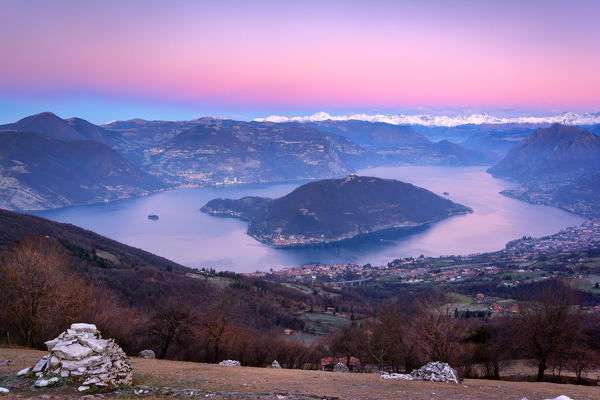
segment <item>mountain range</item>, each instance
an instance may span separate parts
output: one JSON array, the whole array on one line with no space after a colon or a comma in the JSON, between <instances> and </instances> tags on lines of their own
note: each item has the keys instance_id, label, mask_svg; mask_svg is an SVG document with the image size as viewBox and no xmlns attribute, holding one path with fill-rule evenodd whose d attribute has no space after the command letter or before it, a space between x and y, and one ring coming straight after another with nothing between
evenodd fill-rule
<instances>
[{"instance_id":1,"label":"mountain range","mask_svg":"<svg viewBox=\"0 0 600 400\"><path fill-rule=\"evenodd\" d=\"M339 177L365 167L394 164L441 165L472 165L489 164L495 159L488 154L445 141L434 142L409 127L359 121L320 122L314 124L234 121L207 117L188 121L150 121L135 119L98 126L79 118L62 119L49 111L24 118L14 123L0 125L0 174L3 190L0 199L0 207L17 210L40 209L92 203L140 195L170 187L239 183L271 182Z\"/></svg>"},{"instance_id":2,"label":"mountain range","mask_svg":"<svg viewBox=\"0 0 600 400\"><path fill-rule=\"evenodd\" d=\"M255 121L286 122L300 122L341 121L356 120L370 122L377 122L395 125L416 125L434 127L453 127L463 125L502 124L550 124L559 123L569 125L589 125L600 124L600 112L581 113L567 112L559 114L544 116L498 116L486 113L472 114L454 114L450 115L420 114L409 115L401 114L371 114L361 113L333 116L325 112L318 112L309 116L296 116L292 117L276 115L255 119Z\"/></svg>"},{"instance_id":3,"label":"mountain range","mask_svg":"<svg viewBox=\"0 0 600 400\"><path fill-rule=\"evenodd\" d=\"M204 212L212 215L237 217L248 221L248 234L260 241L276 247L291 247L321 245L352 239L356 237L385 231L413 229L435 222L454 215L472 212L470 208L460 205L417 186L396 180L350 175L342 179L331 179L312 182L302 185L287 195L276 199L260 197L246 197L238 200L224 199L213 199L200 209Z\"/></svg>"},{"instance_id":4,"label":"mountain range","mask_svg":"<svg viewBox=\"0 0 600 400\"><path fill-rule=\"evenodd\" d=\"M351 140L337 135L324 133L312 128L296 123L282 124L247 122L224 120L206 120L201 124L186 130L148 151L149 154L142 165L148 170L166 177L172 182L180 184L196 184L269 182L331 177L347 174L356 168L368 166L367 152Z\"/></svg>"},{"instance_id":5,"label":"mountain range","mask_svg":"<svg viewBox=\"0 0 600 400\"><path fill-rule=\"evenodd\" d=\"M375 153L381 157L380 163L387 164L408 164L461 166L490 164L500 159L497 155L489 152L469 149L446 140L441 140L437 142L433 142L410 126L404 125L394 125L386 123L361 121L357 120L341 121L328 120L317 122L305 122L304 124L324 132L345 136L366 149Z\"/></svg>"}]
</instances>

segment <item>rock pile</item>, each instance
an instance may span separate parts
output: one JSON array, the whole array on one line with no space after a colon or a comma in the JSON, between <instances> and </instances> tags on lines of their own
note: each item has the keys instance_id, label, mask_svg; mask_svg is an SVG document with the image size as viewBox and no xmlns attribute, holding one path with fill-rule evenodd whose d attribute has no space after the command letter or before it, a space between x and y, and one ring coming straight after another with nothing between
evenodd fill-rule
<instances>
[{"instance_id":1,"label":"rock pile","mask_svg":"<svg viewBox=\"0 0 600 400\"><path fill-rule=\"evenodd\" d=\"M345 364L341 363L338 363L334 366L333 371L336 372L340 372L344 373L349 372L349 370L347 366Z\"/></svg>"},{"instance_id":2,"label":"rock pile","mask_svg":"<svg viewBox=\"0 0 600 400\"><path fill-rule=\"evenodd\" d=\"M132 381L132 369L130 361L121 348L111 339L103 339L94 324L75 323L66 331L62 333L55 339L45 342L50 353L42 358L34 367L21 371L17 374L35 373L38 378L35 385L39 387L49 386L55 384L62 378L71 377L82 380L84 385L93 385L100 387L130 385Z\"/></svg>"},{"instance_id":3,"label":"rock pile","mask_svg":"<svg viewBox=\"0 0 600 400\"><path fill-rule=\"evenodd\" d=\"M272 364L271 363L271 368L280 369L281 369L281 365L279 364L277 360L274 360Z\"/></svg>"},{"instance_id":4,"label":"rock pile","mask_svg":"<svg viewBox=\"0 0 600 400\"><path fill-rule=\"evenodd\" d=\"M139 354L139 358L154 359L155 359L155 354L153 350L146 349L148 350L142 350Z\"/></svg>"},{"instance_id":5,"label":"rock pile","mask_svg":"<svg viewBox=\"0 0 600 400\"><path fill-rule=\"evenodd\" d=\"M418 369L414 370L409 374L390 373L384 372L381 373L381 379L400 380L426 380L436 382L448 382L459 383L457 372L446 363L440 362L430 362Z\"/></svg>"},{"instance_id":6,"label":"rock pile","mask_svg":"<svg viewBox=\"0 0 600 400\"><path fill-rule=\"evenodd\" d=\"M239 361L233 360L224 360L218 363L219 366L236 367L240 367L241 365Z\"/></svg>"},{"instance_id":7,"label":"rock pile","mask_svg":"<svg viewBox=\"0 0 600 400\"><path fill-rule=\"evenodd\" d=\"M413 370L410 375L412 376L414 380L426 380L436 382L448 382L459 383L458 376L455 370L446 363L441 362L430 362L416 370Z\"/></svg>"}]
</instances>

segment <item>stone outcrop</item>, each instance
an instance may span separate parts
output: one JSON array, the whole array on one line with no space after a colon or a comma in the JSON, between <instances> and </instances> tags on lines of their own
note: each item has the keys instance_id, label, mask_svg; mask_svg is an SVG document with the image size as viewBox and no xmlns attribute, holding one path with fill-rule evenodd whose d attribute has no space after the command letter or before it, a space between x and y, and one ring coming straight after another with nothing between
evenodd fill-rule
<instances>
[{"instance_id":1,"label":"stone outcrop","mask_svg":"<svg viewBox=\"0 0 600 400\"><path fill-rule=\"evenodd\" d=\"M155 355L154 351L149 349L145 349L147 350L142 350L139 354L139 358L154 359L156 358Z\"/></svg>"},{"instance_id":2,"label":"stone outcrop","mask_svg":"<svg viewBox=\"0 0 600 400\"><path fill-rule=\"evenodd\" d=\"M241 365L239 361L233 360L224 360L218 363L219 366L236 367L240 367Z\"/></svg>"},{"instance_id":3,"label":"stone outcrop","mask_svg":"<svg viewBox=\"0 0 600 400\"><path fill-rule=\"evenodd\" d=\"M272 364L271 363L271 368L280 369L281 369L281 366L277 360L274 360Z\"/></svg>"},{"instance_id":4,"label":"stone outcrop","mask_svg":"<svg viewBox=\"0 0 600 400\"><path fill-rule=\"evenodd\" d=\"M430 362L418 369L413 370L410 374L403 374L382 372L381 377L382 379L391 380L425 380L435 382L446 382L459 383L458 375L455 370L446 363L440 362Z\"/></svg>"},{"instance_id":5,"label":"stone outcrop","mask_svg":"<svg viewBox=\"0 0 600 400\"><path fill-rule=\"evenodd\" d=\"M103 339L94 324L88 324L76 323L56 338L45 343L50 353L45 356L32 368L19 371L19 374L35 373L38 378L34 386L42 387L51 385L59 382L61 378L71 377L82 381L85 386L93 385L99 387L131 385L132 379L132 367L129 359L120 347L111 339Z\"/></svg>"},{"instance_id":6,"label":"stone outcrop","mask_svg":"<svg viewBox=\"0 0 600 400\"><path fill-rule=\"evenodd\" d=\"M344 373L349 372L349 368L344 364L342 363L338 363L334 366L333 371L336 372L340 372Z\"/></svg>"},{"instance_id":7,"label":"stone outcrop","mask_svg":"<svg viewBox=\"0 0 600 400\"><path fill-rule=\"evenodd\" d=\"M436 382L446 382L459 383L457 372L446 363L441 362L437 362L430 362L416 370L411 371L411 375L414 380L426 380Z\"/></svg>"}]
</instances>

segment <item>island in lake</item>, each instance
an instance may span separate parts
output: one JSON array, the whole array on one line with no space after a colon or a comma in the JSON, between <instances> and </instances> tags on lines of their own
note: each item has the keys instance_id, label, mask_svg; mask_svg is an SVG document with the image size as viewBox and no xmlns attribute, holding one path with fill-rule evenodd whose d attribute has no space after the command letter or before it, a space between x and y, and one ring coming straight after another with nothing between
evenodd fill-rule
<instances>
[{"instance_id":1,"label":"island in lake","mask_svg":"<svg viewBox=\"0 0 600 400\"><path fill-rule=\"evenodd\" d=\"M301 186L285 196L275 199L260 197L246 197L239 199L213 199L202 207L201 211L211 215L235 217L248 221L248 234L263 243L280 248L319 246L349 240L365 235L392 230L406 230L421 227L455 215L470 213L472 209L437 195L425 189L396 180L352 175L342 179L329 179L312 182Z\"/></svg>"}]
</instances>

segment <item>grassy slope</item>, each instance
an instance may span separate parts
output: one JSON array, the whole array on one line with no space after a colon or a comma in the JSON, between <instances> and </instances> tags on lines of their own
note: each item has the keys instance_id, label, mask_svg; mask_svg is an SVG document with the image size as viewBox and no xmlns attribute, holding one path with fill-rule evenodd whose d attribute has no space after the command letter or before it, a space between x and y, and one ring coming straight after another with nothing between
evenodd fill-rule
<instances>
[{"instance_id":1,"label":"grassy slope","mask_svg":"<svg viewBox=\"0 0 600 400\"><path fill-rule=\"evenodd\" d=\"M329 372L258 368L231 368L205 364L159 360L134 359L134 383L157 388L166 386L179 389L190 388L203 392L196 398L204 398L208 393L225 392L236 398L253 398L255 394L266 394L264 398L277 398L277 394L312 399L320 398L337 399L462 399L466 400L481 399L521 399L525 397L530 400L554 398L562 394L578 400L598 399L598 387L591 387L545 383L513 382L478 380L466 380L461 384L442 384L426 382L382 381L377 374L341 374ZM0 386L12 388L11 395L2 398L13 398L17 395L38 399L42 395L50 395L60 399L77 396L74 387L64 387L34 391L30 389L31 381L23 379L15 380L12 376L19 370L34 363L46 353L40 351L0 348L0 360L14 360L12 364L0 367ZM119 398L134 398L135 396L124 393ZM224 398L223 393L210 398Z\"/></svg>"}]
</instances>

